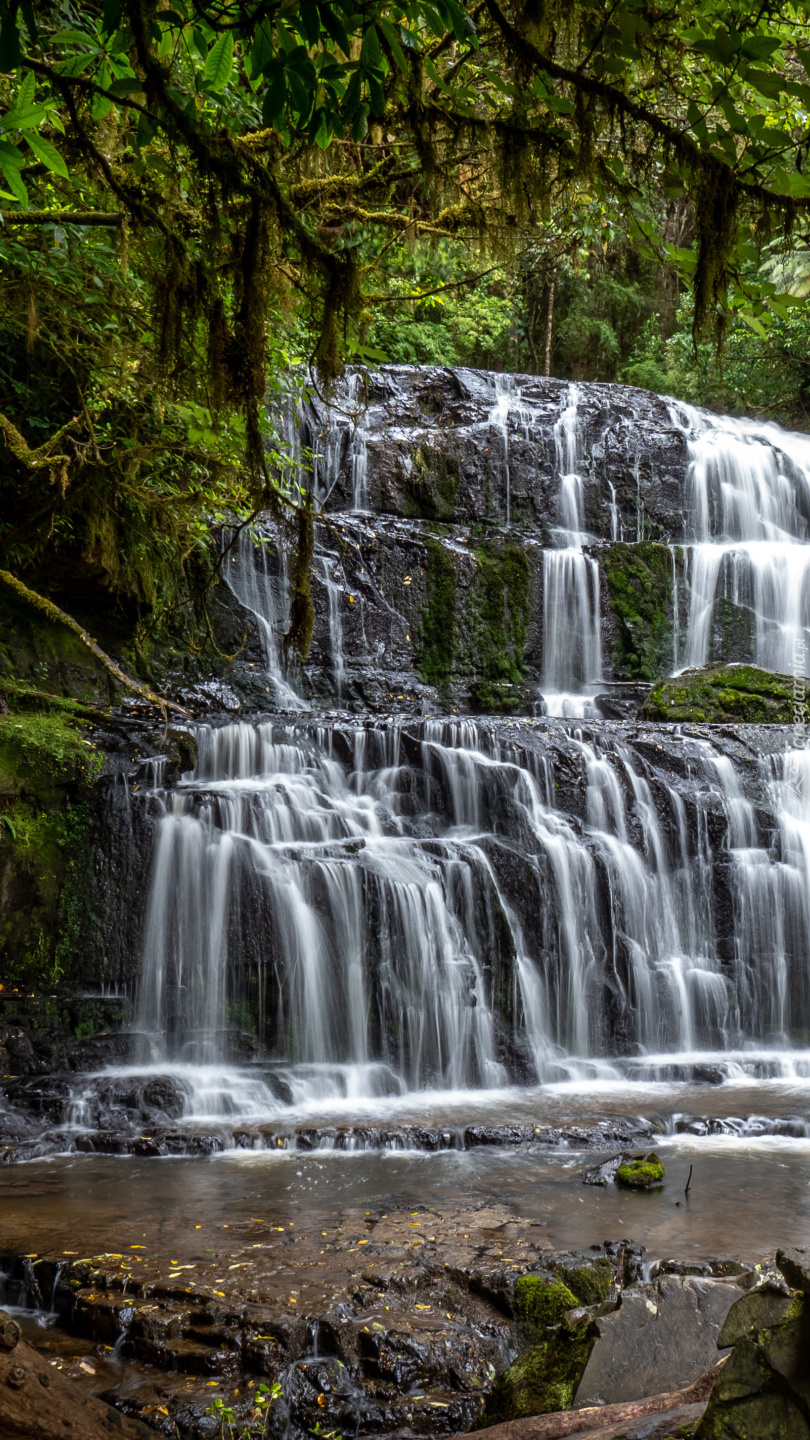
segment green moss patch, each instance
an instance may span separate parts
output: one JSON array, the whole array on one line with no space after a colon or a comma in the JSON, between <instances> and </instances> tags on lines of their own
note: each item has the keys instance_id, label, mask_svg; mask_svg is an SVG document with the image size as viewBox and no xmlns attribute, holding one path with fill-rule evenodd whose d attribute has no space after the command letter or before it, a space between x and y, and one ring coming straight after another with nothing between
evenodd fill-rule
<instances>
[{"instance_id":1,"label":"green moss patch","mask_svg":"<svg viewBox=\"0 0 810 1440\"><path fill-rule=\"evenodd\" d=\"M69 963L70 936L79 931L79 913L86 902L88 867L92 865L86 798L101 769L104 759L84 738L76 721L68 713L37 714L20 710L0 716L0 962L6 983L53 987Z\"/></svg>"},{"instance_id":2,"label":"green moss patch","mask_svg":"<svg viewBox=\"0 0 810 1440\"><path fill-rule=\"evenodd\" d=\"M456 564L452 552L430 535L422 538L426 549L426 600L422 610L417 636L416 660L420 675L426 683L444 687L448 685L452 675L457 646L456 595Z\"/></svg>"},{"instance_id":3,"label":"green moss patch","mask_svg":"<svg viewBox=\"0 0 810 1440\"><path fill-rule=\"evenodd\" d=\"M478 1429L501 1421L571 1409L594 1342L595 1333L591 1325L576 1330L564 1324L549 1331L543 1340L521 1354L495 1382Z\"/></svg>"},{"instance_id":4,"label":"green moss patch","mask_svg":"<svg viewBox=\"0 0 810 1440\"><path fill-rule=\"evenodd\" d=\"M606 1301L612 1286L612 1273L609 1260L603 1256L595 1259L572 1257L568 1260L554 1264L554 1273L565 1283L575 1296L578 1304L589 1306Z\"/></svg>"},{"instance_id":5,"label":"green moss patch","mask_svg":"<svg viewBox=\"0 0 810 1440\"><path fill-rule=\"evenodd\" d=\"M641 712L644 719L680 722L714 723L719 722L792 724L794 717L794 681L792 677L772 673L752 665L725 665L688 671L661 682L654 687Z\"/></svg>"},{"instance_id":6,"label":"green moss patch","mask_svg":"<svg viewBox=\"0 0 810 1440\"><path fill-rule=\"evenodd\" d=\"M665 1176L664 1167L659 1157L652 1151L644 1155L629 1157L618 1169L615 1176L617 1184L624 1187L639 1190L649 1190L662 1187Z\"/></svg>"},{"instance_id":7,"label":"green moss patch","mask_svg":"<svg viewBox=\"0 0 810 1440\"><path fill-rule=\"evenodd\" d=\"M614 543L600 556L606 580L609 601L615 622L615 639L612 658L615 678L630 680L654 680L666 672L672 654L672 621L670 612L672 589L672 559L668 546L651 542L636 544Z\"/></svg>"},{"instance_id":8,"label":"green moss patch","mask_svg":"<svg viewBox=\"0 0 810 1440\"><path fill-rule=\"evenodd\" d=\"M515 1286L515 1314L529 1333L537 1334L549 1327L560 1324L566 1312L576 1307L578 1303L577 1297L562 1279L548 1275L524 1275L517 1280Z\"/></svg>"},{"instance_id":9,"label":"green moss patch","mask_svg":"<svg viewBox=\"0 0 810 1440\"><path fill-rule=\"evenodd\" d=\"M514 689L523 682L530 603L530 567L527 549L511 543L493 544L475 549L476 573L468 602L467 621L470 669L475 676L470 695L477 709L489 713L519 708L524 697Z\"/></svg>"}]
</instances>

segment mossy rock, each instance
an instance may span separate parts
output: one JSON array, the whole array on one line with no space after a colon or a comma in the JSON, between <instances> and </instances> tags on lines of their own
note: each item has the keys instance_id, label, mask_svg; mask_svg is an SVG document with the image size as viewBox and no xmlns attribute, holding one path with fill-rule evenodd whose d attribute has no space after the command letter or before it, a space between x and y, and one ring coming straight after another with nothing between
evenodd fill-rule
<instances>
[{"instance_id":1,"label":"mossy rock","mask_svg":"<svg viewBox=\"0 0 810 1440\"><path fill-rule=\"evenodd\" d=\"M731 664L687 671L663 681L654 687L641 712L641 719L660 721L710 723L724 722L790 724L795 723L797 706L802 706L801 721L805 719L803 696L794 698L794 678L768 671L752 665Z\"/></svg>"},{"instance_id":2,"label":"mossy rock","mask_svg":"<svg viewBox=\"0 0 810 1440\"><path fill-rule=\"evenodd\" d=\"M659 1157L653 1151L646 1154L628 1157L618 1168L615 1178L618 1185L627 1188L639 1190L649 1190L662 1187L665 1176L664 1167Z\"/></svg>"},{"instance_id":3,"label":"mossy rock","mask_svg":"<svg viewBox=\"0 0 810 1440\"><path fill-rule=\"evenodd\" d=\"M554 1274L560 1278L575 1296L578 1304L588 1306L599 1304L606 1300L611 1290L613 1277L609 1260L604 1255L596 1258L571 1256L553 1264Z\"/></svg>"},{"instance_id":4,"label":"mossy rock","mask_svg":"<svg viewBox=\"0 0 810 1440\"><path fill-rule=\"evenodd\" d=\"M74 719L67 713L31 714L21 710L0 717L0 962L6 984L24 983L28 987L53 986L67 969L72 937L78 930L78 915L86 904L92 861L89 812L86 800L103 764L103 756L85 741Z\"/></svg>"},{"instance_id":5,"label":"mossy rock","mask_svg":"<svg viewBox=\"0 0 810 1440\"><path fill-rule=\"evenodd\" d=\"M615 624L615 640L612 659L616 679L653 681L666 672L671 661L672 647L672 555L667 545L651 542L632 544L614 542L600 556L605 576L609 601Z\"/></svg>"},{"instance_id":6,"label":"mossy rock","mask_svg":"<svg viewBox=\"0 0 810 1440\"><path fill-rule=\"evenodd\" d=\"M531 1337L540 1336L548 1327L560 1325L566 1312L576 1307L578 1303L577 1295L558 1277L551 1275L525 1275L518 1278L515 1284L514 1305L516 1316Z\"/></svg>"},{"instance_id":7,"label":"mossy rock","mask_svg":"<svg viewBox=\"0 0 810 1440\"><path fill-rule=\"evenodd\" d=\"M548 1332L543 1340L521 1354L495 1382L478 1428L507 1420L569 1409L572 1405L594 1343L595 1333L592 1326L576 1330L563 1323Z\"/></svg>"}]
</instances>

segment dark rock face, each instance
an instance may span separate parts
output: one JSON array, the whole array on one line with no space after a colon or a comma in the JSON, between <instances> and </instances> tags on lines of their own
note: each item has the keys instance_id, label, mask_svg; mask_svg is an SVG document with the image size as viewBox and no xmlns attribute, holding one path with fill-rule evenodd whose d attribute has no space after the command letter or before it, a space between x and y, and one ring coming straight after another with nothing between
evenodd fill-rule
<instances>
[{"instance_id":1,"label":"dark rock face","mask_svg":"<svg viewBox=\"0 0 810 1440\"><path fill-rule=\"evenodd\" d=\"M733 1346L717 1382L697 1434L701 1440L787 1440L806 1440L810 1433L810 1312L807 1295L807 1266L802 1252L780 1251L779 1263L787 1280L800 1282L801 1289L791 1291L779 1275L767 1276L730 1308L717 1344Z\"/></svg>"},{"instance_id":2,"label":"dark rock face","mask_svg":"<svg viewBox=\"0 0 810 1440\"><path fill-rule=\"evenodd\" d=\"M683 568L681 558L668 548L695 531L686 484L688 460L685 436L660 397L612 384L571 386L553 379L423 367L387 367L337 385L331 409L316 399L300 415L300 443L315 456L314 486L329 518L317 526L317 558L313 580L316 621L312 650L303 669L290 677L302 697L354 709L388 707L392 700L418 710L428 706L482 713L532 711L544 671L544 548L562 544L562 477L572 460L566 428L576 410L576 468L582 479L582 530L601 592L603 675L617 682L649 682L670 670L675 617L673 584ZM230 679L244 703L261 704L261 642L250 615L220 590L217 605L223 650L240 650L236 632L249 635ZM617 712L606 694L604 713L619 716L630 697L619 695Z\"/></svg>"},{"instance_id":3,"label":"dark rock face","mask_svg":"<svg viewBox=\"0 0 810 1440\"><path fill-rule=\"evenodd\" d=\"M727 1315L739 1294L734 1281L663 1275L651 1284L635 1284L622 1292L620 1309L594 1320L598 1335L575 1396L577 1405L612 1403L677 1390L712 1368L717 1359L718 1338Z\"/></svg>"},{"instance_id":4,"label":"dark rock face","mask_svg":"<svg viewBox=\"0 0 810 1440\"><path fill-rule=\"evenodd\" d=\"M571 398L568 382L522 375L503 377L465 369L393 366L369 374L366 395L358 398L365 455L365 505L377 513L463 525L506 525L508 468L509 522L546 544L559 521L559 436L554 431ZM683 481L686 464L685 440L659 396L626 387L596 384L577 386L582 466L586 477L585 524L594 535L609 541L615 516L620 534L662 541L684 536ZM334 511L354 508L357 446L348 420L342 427L317 403L307 421L307 438L313 449L338 448L328 506ZM507 446L497 410L499 384L521 397L506 420Z\"/></svg>"}]
</instances>

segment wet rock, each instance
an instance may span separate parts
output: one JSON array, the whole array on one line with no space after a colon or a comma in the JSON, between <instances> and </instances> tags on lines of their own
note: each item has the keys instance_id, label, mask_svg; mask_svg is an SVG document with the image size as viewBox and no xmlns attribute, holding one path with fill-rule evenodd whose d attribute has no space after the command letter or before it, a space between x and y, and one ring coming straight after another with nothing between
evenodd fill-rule
<instances>
[{"instance_id":1,"label":"wet rock","mask_svg":"<svg viewBox=\"0 0 810 1440\"><path fill-rule=\"evenodd\" d=\"M776 1264L790 1286L800 1291L805 1295L810 1296L810 1249L804 1248L786 1248L776 1250Z\"/></svg>"},{"instance_id":2,"label":"wet rock","mask_svg":"<svg viewBox=\"0 0 810 1440\"><path fill-rule=\"evenodd\" d=\"M732 1282L664 1276L649 1284L637 1284L623 1290L619 1310L593 1321L598 1336L576 1396L577 1405L629 1401L678 1388L696 1379L716 1363L718 1338L728 1311L740 1293Z\"/></svg>"},{"instance_id":3,"label":"wet rock","mask_svg":"<svg viewBox=\"0 0 810 1440\"><path fill-rule=\"evenodd\" d=\"M544 1339L527 1350L495 1381L485 1410L486 1424L568 1409L572 1405L592 1347L594 1338L592 1326L571 1326L565 1322L547 1331Z\"/></svg>"},{"instance_id":4,"label":"wet rock","mask_svg":"<svg viewBox=\"0 0 810 1440\"><path fill-rule=\"evenodd\" d=\"M700 1440L807 1440L810 1435L810 1365L810 1301L800 1292L787 1297L767 1286L761 1286L742 1297L729 1314L721 1339L734 1337L733 1348L719 1378L698 1432Z\"/></svg>"},{"instance_id":5,"label":"wet rock","mask_svg":"<svg viewBox=\"0 0 810 1440\"><path fill-rule=\"evenodd\" d=\"M614 1181L618 1169L622 1162L622 1155L616 1155L594 1167L590 1168L583 1173L582 1180L583 1184L598 1186L606 1186Z\"/></svg>"},{"instance_id":6,"label":"wet rock","mask_svg":"<svg viewBox=\"0 0 810 1440\"><path fill-rule=\"evenodd\" d=\"M638 1190L651 1190L663 1186L665 1172L663 1164L655 1152L647 1152L646 1154L624 1157L615 1174L616 1183L623 1187Z\"/></svg>"}]
</instances>

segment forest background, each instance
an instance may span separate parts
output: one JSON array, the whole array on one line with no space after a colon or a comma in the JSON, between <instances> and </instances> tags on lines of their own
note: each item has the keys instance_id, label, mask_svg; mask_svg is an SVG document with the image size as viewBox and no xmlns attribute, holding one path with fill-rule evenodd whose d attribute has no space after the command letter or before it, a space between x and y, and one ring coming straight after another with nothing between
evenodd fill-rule
<instances>
[{"instance_id":1,"label":"forest background","mask_svg":"<svg viewBox=\"0 0 810 1440\"><path fill-rule=\"evenodd\" d=\"M285 448L275 400L288 386L327 388L343 365L391 362L457 364L638 385L718 409L767 417L801 429L810 426L810 177L810 4L659 0L514 1L380 0L94 0L0 1L0 583L19 602L65 616L109 610L126 619L135 647L193 613L197 645L206 642L205 592L216 575L221 527L270 509L288 531L294 560L290 643L305 651L312 624L307 584L314 500Z\"/></svg>"}]
</instances>

